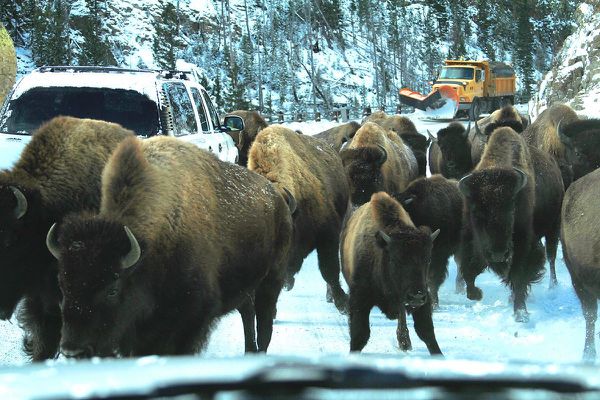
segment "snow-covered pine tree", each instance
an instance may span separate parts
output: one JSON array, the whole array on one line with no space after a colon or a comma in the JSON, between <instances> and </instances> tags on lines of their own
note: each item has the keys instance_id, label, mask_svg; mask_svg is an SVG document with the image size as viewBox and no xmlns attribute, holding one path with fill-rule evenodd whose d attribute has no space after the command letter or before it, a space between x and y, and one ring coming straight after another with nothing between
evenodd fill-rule
<instances>
[{"instance_id":1,"label":"snow-covered pine tree","mask_svg":"<svg viewBox=\"0 0 600 400\"><path fill-rule=\"evenodd\" d=\"M86 0L85 2L88 10L87 14L81 17L80 26L80 31L84 41L80 44L79 65L114 65L116 61L113 56L107 38L108 32L103 22L107 13L105 1L91 0Z\"/></svg>"}]
</instances>

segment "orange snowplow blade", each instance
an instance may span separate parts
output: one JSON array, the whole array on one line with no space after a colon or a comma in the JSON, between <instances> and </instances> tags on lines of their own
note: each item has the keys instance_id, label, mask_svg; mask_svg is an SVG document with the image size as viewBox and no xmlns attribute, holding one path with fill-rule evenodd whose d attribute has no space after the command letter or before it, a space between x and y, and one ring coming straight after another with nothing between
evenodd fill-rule
<instances>
[{"instance_id":1,"label":"orange snowplow blade","mask_svg":"<svg viewBox=\"0 0 600 400\"><path fill-rule=\"evenodd\" d=\"M437 119L452 119L458 110L459 100L457 92L453 87L446 85L442 85L430 93L426 96L418 92L413 91L407 88L403 88L399 91L401 103L408 105L431 114L431 116ZM435 112L440 109L441 113Z\"/></svg>"}]
</instances>

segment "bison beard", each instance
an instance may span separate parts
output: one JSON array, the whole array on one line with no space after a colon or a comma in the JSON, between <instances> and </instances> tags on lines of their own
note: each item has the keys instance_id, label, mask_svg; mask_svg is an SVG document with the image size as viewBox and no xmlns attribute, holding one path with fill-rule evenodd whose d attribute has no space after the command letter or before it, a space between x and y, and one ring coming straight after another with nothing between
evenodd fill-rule
<instances>
[{"instance_id":1,"label":"bison beard","mask_svg":"<svg viewBox=\"0 0 600 400\"><path fill-rule=\"evenodd\" d=\"M266 351L270 341L277 298L283 285L287 255L291 238L292 218L286 201L266 179L242 167L220 161L207 152L173 138L157 137L143 141L135 138L126 141L114 152L103 173L101 210L99 214L78 214L71 216L48 233L48 247L59 260L59 283L63 294L62 309L63 323L61 349L65 355L76 357L123 355L134 356L153 354L191 354L203 348L214 319L236 308L242 314L246 351ZM231 201L240 196L244 201Z\"/></svg>"},{"instance_id":2,"label":"bison beard","mask_svg":"<svg viewBox=\"0 0 600 400\"><path fill-rule=\"evenodd\" d=\"M415 329L419 337L426 344L430 354L441 354L433 328L431 299L427 294L427 276L433 240L439 234L439 230L431 234L430 228L424 227L416 228L406 212L399 203L382 191L373 195L370 202L366 203L357 209L348 220L341 235L342 266L345 278L350 288L349 312L350 338L350 351L362 351L370 336L369 318L370 310L377 305L388 319L398 319L397 338L401 350L409 350L411 346L406 320L406 312L413 314Z\"/></svg>"}]
</instances>

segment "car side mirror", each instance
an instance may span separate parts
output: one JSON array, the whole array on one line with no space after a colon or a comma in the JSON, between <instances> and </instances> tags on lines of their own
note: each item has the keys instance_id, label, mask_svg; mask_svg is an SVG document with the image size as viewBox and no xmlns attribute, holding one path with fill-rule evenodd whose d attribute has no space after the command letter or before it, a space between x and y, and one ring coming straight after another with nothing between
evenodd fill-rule
<instances>
[{"instance_id":1,"label":"car side mirror","mask_svg":"<svg viewBox=\"0 0 600 400\"><path fill-rule=\"evenodd\" d=\"M223 124L225 127L227 131L239 131L243 130L245 126L242 118L238 116L233 115L229 115L224 117L224 120Z\"/></svg>"}]
</instances>

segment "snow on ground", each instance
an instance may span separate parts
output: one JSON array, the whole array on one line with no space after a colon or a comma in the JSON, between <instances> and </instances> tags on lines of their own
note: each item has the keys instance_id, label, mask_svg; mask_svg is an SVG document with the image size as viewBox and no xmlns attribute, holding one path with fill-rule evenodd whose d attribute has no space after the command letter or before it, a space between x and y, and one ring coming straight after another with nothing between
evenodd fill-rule
<instances>
[{"instance_id":1,"label":"snow on ground","mask_svg":"<svg viewBox=\"0 0 600 400\"><path fill-rule=\"evenodd\" d=\"M566 363L580 361L583 349L585 325L580 306L571 285L571 281L559 248L556 266L559 286L553 290L548 289L548 277L533 286L527 305L531 315L530 323L514 323L508 290L492 272L486 272L479 276L476 282L484 294L482 301L472 301L454 292L454 281L456 274L456 263L450 259L448 278L440 290L440 308L432 315L438 342L446 358L491 361L518 361ZM292 291L281 293L269 354L306 356L332 354L346 354L349 349L349 332L346 316L340 314L333 305L325 301L326 286L318 270L316 253L312 252L305 260ZM373 354L394 354L400 357L426 357L429 353L412 328L412 318L408 318L413 350L405 353L399 350L396 339L396 321L389 321L376 307L371 313L371 337L363 352ZM243 333L240 316L235 312L222 318L213 331L210 342L201 357L229 357L243 354ZM0 321L0 365L17 365L26 362L20 348L22 332L13 320L12 324ZM324 121L319 123L314 122L287 124L311 135L330 128L335 123ZM447 123L414 120L419 130L430 129L433 134Z\"/></svg>"}]
</instances>

